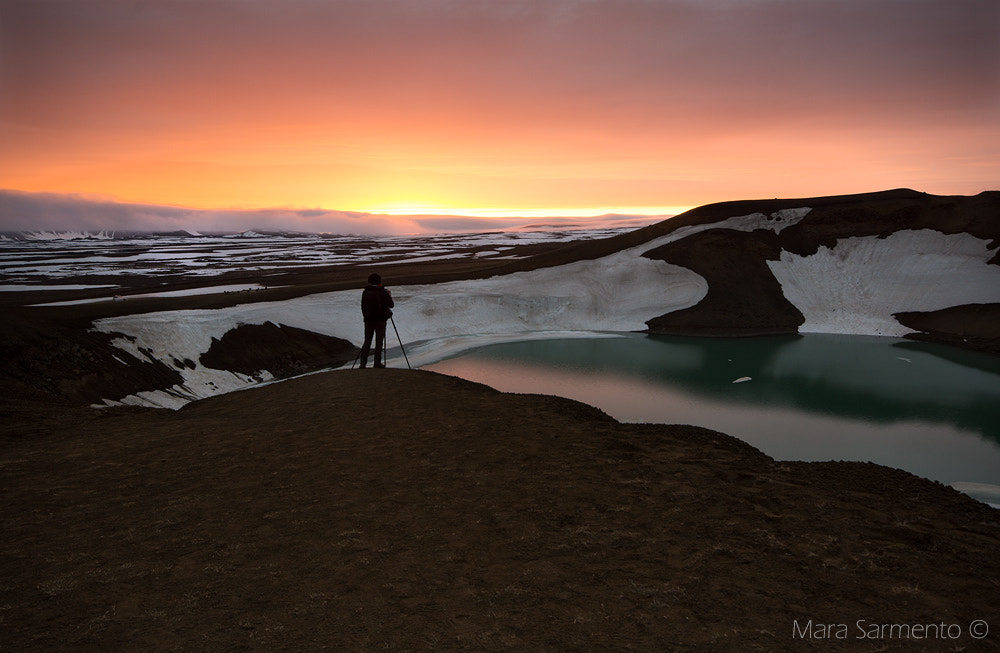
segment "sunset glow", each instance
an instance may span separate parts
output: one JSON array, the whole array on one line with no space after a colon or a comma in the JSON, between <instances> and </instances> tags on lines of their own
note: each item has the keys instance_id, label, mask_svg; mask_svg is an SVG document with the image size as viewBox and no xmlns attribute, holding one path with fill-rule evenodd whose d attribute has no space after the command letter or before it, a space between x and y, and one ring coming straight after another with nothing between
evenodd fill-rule
<instances>
[{"instance_id":1,"label":"sunset glow","mask_svg":"<svg viewBox=\"0 0 1000 653\"><path fill-rule=\"evenodd\" d=\"M486 216L597 215L604 213L664 214L718 200L843 194L906 187L937 194L972 194L1000 187L1000 8L995 0L516 0L501 2L426 0L288 0L209 0L191 3L172 0L0 0L0 190L101 196L116 201L216 210L282 208L378 213Z\"/></svg>"}]
</instances>

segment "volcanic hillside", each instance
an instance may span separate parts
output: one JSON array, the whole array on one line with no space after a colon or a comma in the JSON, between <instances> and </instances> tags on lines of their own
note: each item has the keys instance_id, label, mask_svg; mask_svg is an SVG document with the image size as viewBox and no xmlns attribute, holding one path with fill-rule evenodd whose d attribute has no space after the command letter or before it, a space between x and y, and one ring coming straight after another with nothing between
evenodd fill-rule
<instances>
[{"instance_id":1,"label":"volcanic hillside","mask_svg":"<svg viewBox=\"0 0 1000 653\"><path fill-rule=\"evenodd\" d=\"M715 205L698 209L684 217L695 225L695 216L708 218L750 210L773 217L799 203L813 209L795 224L782 228L752 230L708 229L645 253L649 256L691 269L708 279L709 294L694 307L649 319L650 330L673 333L834 331L878 335L909 335L934 338L997 352L1000 309L1000 192L988 192L975 197L936 197L904 190L862 196Z\"/></svg>"}]
</instances>

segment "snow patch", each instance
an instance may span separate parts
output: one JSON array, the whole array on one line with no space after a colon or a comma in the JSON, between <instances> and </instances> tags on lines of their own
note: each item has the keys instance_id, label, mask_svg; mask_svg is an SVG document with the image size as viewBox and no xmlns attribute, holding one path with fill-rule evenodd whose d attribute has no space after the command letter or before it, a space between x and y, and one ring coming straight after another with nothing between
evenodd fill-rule
<instances>
[{"instance_id":1,"label":"snow patch","mask_svg":"<svg viewBox=\"0 0 1000 653\"><path fill-rule=\"evenodd\" d=\"M797 224L813 210L809 206L789 209L783 209L768 215L758 212L746 215L732 217L719 222L686 226L678 229L665 236L650 242L645 246L649 249L682 239L701 232L714 229L726 229L746 232L750 232L762 229L769 229L779 233L786 228Z\"/></svg>"},{"instance_id":2,"label":"snow patch","mask_svg":"<svg viewBox=\"0 0 1000 653\"><path fill-rule=\"evenodd\" d=\"M235 284L223 286L208 286L182 290L157 292L128 295L117 295L110 297L106 297L35 304L29 306L62 306L86 304L108 301L123 301L141 298L158 297L176 297L212 294L246 293L264 290L271 288L279 288L283 286L263 286L259 284ZM93 286L94 288L113 287L115 286ZM6 290L6 286L0 286L0 291Z\"/></svg>"},{"instance_id":3,"label":"snow patch","mask_svg":"<svg viewBox=\"0 0 1000 653\"><path fill-rule=\"evenodd\" d=\"M97 285L75 284L47 285L6 284L0 285L0 292L26 292L49 291L82 290L115 288L118 286L112 285Z\"/></svg>"},{"instance_id":4,"label":"snow patch","mask_svg":"<svg viewBox=\"0 0 1000 653\"><path fill-rule=\"evenodd\" d=\"M913 331L903 326L893 317L893 313L913 311L933 311L964 304L1000 302L1000 267L986 263L995 254L988 248L989 242L966 233L946 234L928 229L898 231L884 238L874 236L852 237L839 240L833 248L821 247L815 254L803 257L783 250L779 261L768 261L768 265L781 286L785 296L806 318L799 330L804 333L834 333L901 337Z\"/></svg>"},{"instance_id":5,"label":"snow patch","mask_svg":"<svg viewBox=\"0 0 1000 653\"><path fill-rule=\"evenodd\" d=\"M80 240L110 240L114 239L114 232L109 233L105 231L99 232L63 231L39 231L35 232L27 232L22 235L24 239L30 241L57 241Z\"/></svg>"}]
</instances>

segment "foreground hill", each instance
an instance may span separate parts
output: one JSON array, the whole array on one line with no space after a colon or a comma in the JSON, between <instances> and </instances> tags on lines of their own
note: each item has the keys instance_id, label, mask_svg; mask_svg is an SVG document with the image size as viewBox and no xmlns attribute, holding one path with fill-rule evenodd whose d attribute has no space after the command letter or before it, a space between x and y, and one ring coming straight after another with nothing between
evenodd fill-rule
<instances>
[{"instance_id":1,"label":"foreground hill","mask_svg":"<svg viewBox=\"0 0 1000 653\"><path fill-rule=\"evenodd\" d=\"M506 394L442 375L403 369L328 372L192 403L178 411L47 409L9 407L0 428L4 457L0 472L2 650L185 650L688 651L909 650L999 650L993 607L1000 602L1000 513L939 484L872 464L777 462L727 436L693 426L623 425L584 405L551 397Z\"/></svg>"}]
</instances>

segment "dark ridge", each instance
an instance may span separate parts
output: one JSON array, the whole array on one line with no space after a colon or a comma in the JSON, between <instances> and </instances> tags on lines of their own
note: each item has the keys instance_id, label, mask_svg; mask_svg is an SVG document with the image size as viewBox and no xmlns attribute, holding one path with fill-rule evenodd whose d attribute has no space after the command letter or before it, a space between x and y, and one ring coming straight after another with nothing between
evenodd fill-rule
<instances>
[{"instance_id":1,"label":"dark ridge","mask_svg":"<svg viewBox=\"0 0 1000 653\"><path fill-rule=\"evenodd\" d=\"M945 234L966 233L990 241L990 247L996 249L1000 241L1000 191L990 191L971 197L922 195L914 196L890 194L875 201L856 203L831 203L815 207L805 219L781 232L781 247L800 256L813 255L821 246L833 247L838 239L855 236L875 236L884 237L901 230L931 229ZM995 255L989 263L996 264L1000 261Z\"/></svg>"},{"instance_id":2,"label":"dark ridge","mask_svg":"<svg viewBox=\"0 0 1000 653\"><path fill-rule=\"evenodd\" d=\"M713 223L733 217L758 213L770 214L785 209L808 207L813 209L795 232L791 227L782 232L790 243L798 239L814 240L866 235L885 235L899 229L931 228L948 233L965 231L1000 244L1000 191L987 191L975 196L934 196L907 188L870 193L802 198L739 200L708 204L637 230L600 240L574 242L526 260L515 261L490 271L497 274L562 265L575 261L600 258L669 234L682 227ZM837 226L839 220L844 220L843 226Z\"/></svg>"},{"instance_id":3,"label":"dark ridge","mask_svg":"<svg viewBox=\"0 0 1000 653\"><path fill-rule=\"evenodd\" d=\"M338 367L354 359L358 351L349 341L298 328L266 322L260 325L241 325L229 331L220 339L213 338L209 350L200 356L201 364L214 369L220 369L254 376L267 370L276 378L285 378L325 368Z\"/></svg>"},{"instance_id":4,"label":"dark ridge","mask_svg":"<svg viewBox=\"0 0 1000 653\"><path fill-rule=\"evenodd\" d=\"M8 399L77 404L97 403L105 399L116 400L145 391L164 389L183 382L183 378L177 370L145 353L141 359L111 343L122 334L109 334L91 330L89 322L78 321L56 322L47 320L15 319L9 314L0 324L0 388Z\"/></svg>"},{"instance_id":5,"label":"dark ridge","mask_svg":"<svg viewBox=\"0 0 1000 653\"><path fill-rule=\"evenodd\" d=\"M749 233L725 229L709 229L647 252L646 257L663 261L692 270L706 279L709 288L707 296L694 306L650 319L646 323L651 333L682 335L764 335L795 334L804 320L802 313L784 297L780 285L771 272L765 261L775 259L781 254L777 234L769 230L759 230Z\"/></svg>"},{"instance_id":6,"label":"dark ridge","mask_svg":"<svg viewBox=\"0 0 1000 653\"><path fill-rule=\"evenodd\" d=\"M1000 324L1000 304L972 304L952 307L932 312L901 312L893 315L902 325L920 332L906 336L910 339L937 342L1000 356L1000 334L997 329Z\"/></svg>"}]
</instances>

